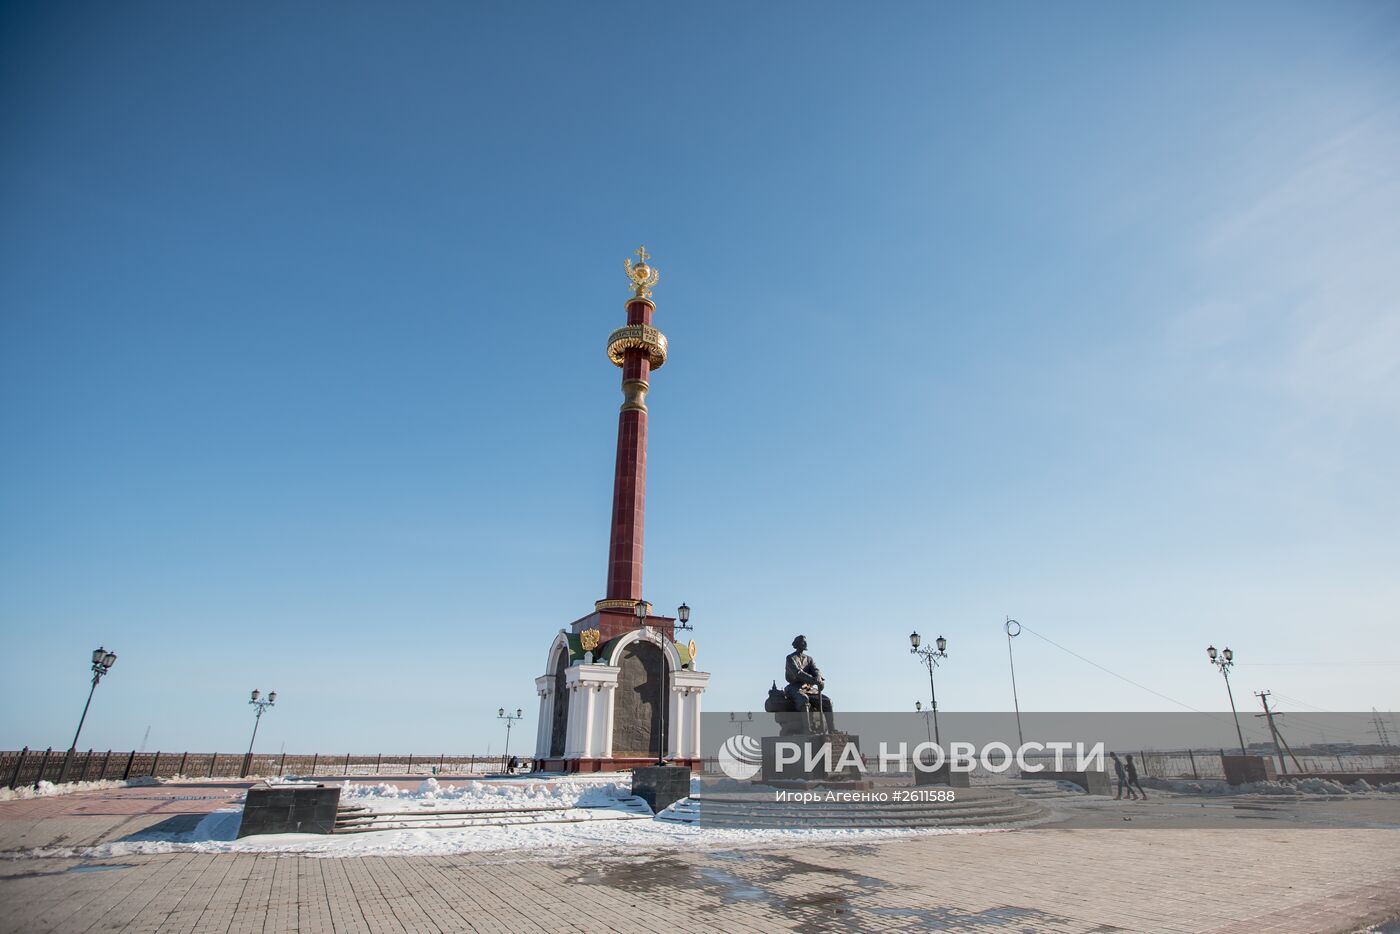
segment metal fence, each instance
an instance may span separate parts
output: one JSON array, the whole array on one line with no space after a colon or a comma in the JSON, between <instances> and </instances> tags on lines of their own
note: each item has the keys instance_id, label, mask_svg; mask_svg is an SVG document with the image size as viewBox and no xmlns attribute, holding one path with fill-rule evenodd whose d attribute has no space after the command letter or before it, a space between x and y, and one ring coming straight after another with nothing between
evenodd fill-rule
<instances>
[{"instance_id":1,"label":"metal fence","mask_svg":"<svg viewBox=\"0 0 1400 934\"><path fill-rule=\"evenodd\" d=\"M1140 777L1164 779L1225 779L1221 757L1231 751L1220 749L1194 749L1167 752L1135 751L1131 752ZM1289 757L1286 772L1279 770L1280 777L1312 773L1400 772L1400 755L1298 755L1298 765ZM996 773L986 770L979 762L970 775L990 779L1019 776L1020 770L1014 763L1004 771ZM1040 765L1045 772L1056 769L1053 754L1026 755L1027 763ZM698 771L709 774L723 774L718 759L706 758L697 766ZM1074 769L1074 756L1071 751L1064 757L1065 769ZM866 767L873 770L879 767L875 758L867 756ZM911 775L912 771L907 767L903 772L896 770L890 774ZM1112 762L1105 757L1105 769L1112 773ZM1126 750L1119 750L1120 759L1126 754ZM1277 768L1277 757L1271 757Z\"/></svg>"},{"instance_id":2,"label":"metal fence","mask_svg":"<svg viewBox=\"0 0 1400 934\"><path fill-rule=\"evenodd\" d=\"M505 771L509 758L497 755L332 754L322 755L171 752L106 751L67 752L53 749L35 750L0 751L0 787L12 788L36 785L40 782L120 780L144 777L165 778L214 778L294 776L336 777L341 776L467 774ZM534 760L518 756L520 771L529 771Z\"/></svg>"}]
</instances>

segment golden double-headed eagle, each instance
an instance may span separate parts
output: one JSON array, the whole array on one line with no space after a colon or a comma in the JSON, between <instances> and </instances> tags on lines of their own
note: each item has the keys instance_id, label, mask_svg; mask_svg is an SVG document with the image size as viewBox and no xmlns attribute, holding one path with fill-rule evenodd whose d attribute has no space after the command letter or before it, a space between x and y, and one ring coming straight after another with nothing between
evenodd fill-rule
<instances>
[{"instance_id":1,"label":"golden double-headed eagle","mask_svg":"<svg viewBox=\"0 0 1400 934\"><path fill-rule=\"evenodd\" d=\"M650 255L642 245L636 252L640 260L635 266L630 257L625 260L625 272L634 289L634 298L651 298L651 289L655 287L659 277L657 269L647 264Z\"/></svg>"}]
</instances>

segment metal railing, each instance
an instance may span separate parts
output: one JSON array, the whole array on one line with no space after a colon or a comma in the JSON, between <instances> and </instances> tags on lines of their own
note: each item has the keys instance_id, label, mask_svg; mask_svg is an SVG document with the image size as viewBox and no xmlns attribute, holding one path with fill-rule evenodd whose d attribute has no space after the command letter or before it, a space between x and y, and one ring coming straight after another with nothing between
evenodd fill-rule
<instances>
[{"instance_id":1,"label":"metal railing","mask_svg":"<svg viewBox=\"0 0 1400 934\"><path fill-rule=\"evenodd\" d=\"M121 780L144 777L165 778L222 778L298 776L324 778L365 776L456 775L504 772L509 758L497 755L335 754L269 754L173 752L105 751L67 752L50 749L38 750L26 748L16 751L0 751L0 787L38 786L39 782ZM534 760L518 756L520 772L529 771Z\"/></svg>"}]
</instances>

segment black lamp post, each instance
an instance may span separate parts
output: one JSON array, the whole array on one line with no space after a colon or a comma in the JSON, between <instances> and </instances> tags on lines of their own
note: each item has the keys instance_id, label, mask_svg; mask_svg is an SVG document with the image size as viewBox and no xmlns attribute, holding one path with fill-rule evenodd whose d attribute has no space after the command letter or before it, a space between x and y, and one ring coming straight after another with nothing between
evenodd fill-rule
<instances>
[{"instance_id":1,"label":"black lamp post","mask_svg":"<svg viewBox=\"0 0 1400 934\"><path fill-rule=\"evenodd\" d=\"M668 710L669 678L667 674L667 662L663 647L660 664L661 679L659 705L660 722L658 731L659 743L656 765L661 766L665 765L668 735ZM691 608L683 602L677 609L679 624L673 627L673 631L694 631L689 624ZM644 600L639 600L633 610L640 626L645 626L649 615L650 605Z\"/></svg>"},{"instance_id":2,"label":"black lamp post","mask_svg":"<svg viewBox=\"0 0 1400 934\"><path fill-rule=\"evenodd\" d=\"M934 729L934 742L941 744L941 738L939 733L936 696L933 673L938 664L938 659L947 657L946 648L947 642L945 638L940 635L936 640L936 648L929 646L922 646L922 638L916 630L909 637L911 645L911 654L915 654L927 669L929 674L931 701Z\"/></svg>"},{"instance_id":3,"label":"black lamp post","mask_svg":"<svg viewBox=\"0 0 1400 934\"><path fill-rule=\"evenodd\" d=\"M1248 755L1247 750L1240 726L1229 680L1229 671L1233 666L1234 653L1228 646L1219 654L1214 646L1210 645L1207 650L1208 656L1212 664L1216 665L1224 676L1241 750L1241 755Z\"/></svg>"},{"instance_id":4,"label":"black lamp post","mask_svg":"<svg viewBox=\"0 0 1400 934\"><path fill-rule=\"evenodd\" d=\"M1020 634L1022 630L1021 624L1017 621L1007 617L1004 627L1008 641L1008 654L1013 692L1013 700L1018 731L1018 740L1021 746L1025 746L1019 711L1019 699L1016 684L1014 668L1014 656L1012 650L1012 639Z\"/></svg>"},{"instance_id":5,"label":"black lamp post","mask_svg":"<svg viewBox=\"0 0 1400 934\"><path fill-rule=\"evenodd\" d=\"M922 703L917 699L914 706L917 712L921 712L926 723L926 732L930 741L932 741L933 737L931 733L930 722L930 715L931 711L927 712L923 712Z\"/></svg>"},{"instance_id":6,"label":"black lamp post","mask_svg":"<svg viewBox=\"0 0 1400 934\"><path fill-rule=\"evenodd\" d=\"M659 663L660 678L658 704L659 713L658 736L658 757L655 765L665 765L667 730L667 694L669 689L666 658L663 647ZM639 600L633 609L639 626L645 626L649 615L650 605L644 600ZM688 618L688 607L686 611Z\"/></svg>"},{"instance_id":7,"label":"black lamp post","mask_svg":"<svg viewBox=\"0 0 1400 934\"><path fill-rule=\"evenodd\" d=\"M103 676L109 672L117 658L116 654L108 651L104 647L100 647L91 653L91 665L92 677L90 690L72 743L65 757L63 765L60 771L59 784L65 780L69 763L75 751L96 687Z\"/></svg>"},{"instance_id":8,"label":"black lamp post","mask_svg":"<svg viewBox=\"0 0 1400 934\"><path fill-rule=\"evenodd\" d=\"M509 751L510 733L514 722L523 718L523 713L522 709L517 709L514 714L508 714L505 708L498 708L498 718L505 721L507 732L507 737L503 757L508 764L509 760Z\"/></svg>"},{"instance_id":9,"label":"black lamp post","mask_svg":"<svg viewBox=\"0 0 1400 934\"><path fill-rule=\"evenodd\" d=\"M249 703L255 707L255 724L250 743L243 765L242 774L244 778L250 773L253 748L260 719L265 709L274 705L277 695L276 691L269 692L265 700L261 698L261 692L257 689L252 689Z\"/></svg>"},{"instance_id":10,"label":"black lamp post","mask_svg":"<svg viewBox=\"0 0 1400 934\"><path fill-rule=\"evenodd\" d=\"M70 747L70 752L76 749L77 743L88 712L95 689L102 677L108 673L117 659L116 654L108 651L104 647L100 647L91 653L91 665L92 677L89 695L83 711L72 743Z\"/></svg>"}]
</instances>

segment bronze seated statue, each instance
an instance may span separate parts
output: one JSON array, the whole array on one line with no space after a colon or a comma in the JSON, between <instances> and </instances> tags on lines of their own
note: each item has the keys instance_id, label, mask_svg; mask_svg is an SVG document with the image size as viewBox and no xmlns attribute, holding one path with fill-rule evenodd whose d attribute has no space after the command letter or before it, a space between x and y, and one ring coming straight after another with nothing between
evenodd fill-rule
<instances>
[{"instance_id":1,"label":"bronze seated statue","mask_svg":"<svg viewBox=\"0 0 1400 934\"><path fill-rule=\"evenodd\" d=\"M825 734L835 731L831 700L824 692L824 678L811 657L806 654L807 643L804 636L798 634L792 644L795 651L787 656L785 668L786 689L778 689L774 680L764 707L765 711L776 714L780 729L780 735Z\"/></svg>"}]
</instances>

